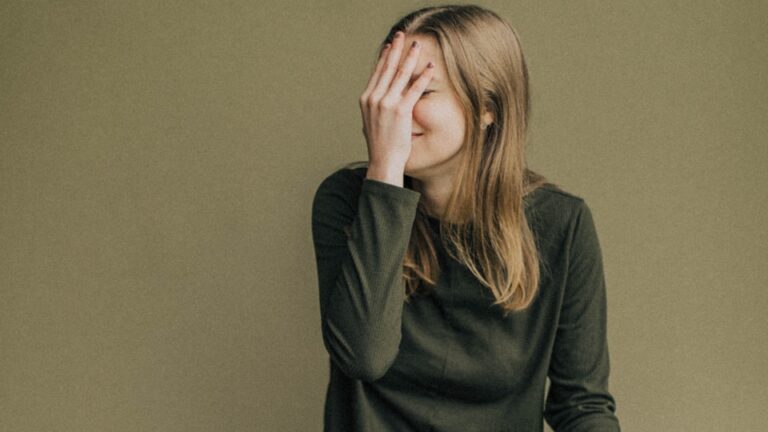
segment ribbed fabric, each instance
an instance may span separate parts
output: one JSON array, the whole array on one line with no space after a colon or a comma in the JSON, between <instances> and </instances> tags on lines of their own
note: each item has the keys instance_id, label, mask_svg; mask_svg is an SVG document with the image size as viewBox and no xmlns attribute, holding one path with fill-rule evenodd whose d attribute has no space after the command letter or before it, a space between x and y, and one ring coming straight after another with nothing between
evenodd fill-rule
<instances>
[{"instance_id":1,"label":"ribbed fabric","mask_svg":"<svg viewBox=\"0 0 768 432\"><path fill-rule=\"evenodd\" d=\"M606 329L606 290L600 246L591 211L582 198L547 185L526 197L526 214L542 256L540 292L529 309L504 318L488 289L480 284L467 268L450 258L437 243L441 274L436 289L405 303L405 287L401 266L408 245L421 193L365 177L366 167L337 170L321 182L312 204L312 230L317 266L322 335L329 357L330 377L325 400L324 432L398 432L421 431L460 432L542 431L544 420L556 431L620 431L614 399L607 388L610 368ZM547 376L551 382L545 399ZM434 230L438 221L431 219Z\"/></svg>"}]
</instances>

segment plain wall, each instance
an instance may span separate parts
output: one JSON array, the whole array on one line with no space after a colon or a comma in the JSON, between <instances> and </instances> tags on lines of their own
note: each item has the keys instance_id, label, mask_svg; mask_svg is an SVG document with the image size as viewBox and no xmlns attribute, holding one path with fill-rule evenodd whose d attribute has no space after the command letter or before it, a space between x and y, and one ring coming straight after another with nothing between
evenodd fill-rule
<instances>
[{"instance_id":1,"label":"plain wall","mask_svg":"<svg viewBox=\"0 0 768 432\"><path fill-rule=\"evenodd\" d=\"M402 1L380 2L3 1L0 5L0 431L320 431L329 360L321 339L316 274L310 227L311 200L319 182L344 162L367 159L357 100L367 81L379 41L400 15L428 3ZM662 1L640 2L478 1L508 19L520 34L532 78L533 112L529 152L530 167L586 200L594 215L604 255L609 305L610 386L623 428L628 431L759 431L765 427L760 413L768 402L768 319L768 169L768 76L768 2Z\"/></svg>"}]
</instances>

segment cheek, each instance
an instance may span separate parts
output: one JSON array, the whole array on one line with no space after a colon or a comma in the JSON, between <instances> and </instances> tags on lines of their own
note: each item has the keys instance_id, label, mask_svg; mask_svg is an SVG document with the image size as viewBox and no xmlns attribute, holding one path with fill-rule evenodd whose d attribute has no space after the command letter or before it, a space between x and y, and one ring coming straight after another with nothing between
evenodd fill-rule
<instances>
[{"instance_id":1,"label":"cheek","mask_svg":"<svg viewBox=\"0 0 768 432\"><path fill-rule=\"evenodd\" d=\"M465 120L459 105L450 101L439 100L436 98L431 99L427 98L419 100L415 105L412 112L414 122L423 129L433 135L437 134L449 136L463 136L465 125Z\"/></svg>"},{"instance_id":2,"label":"cheek","mask_svg":"<svg viewBox=\"0 0 768 432\"><path fill-rule=\"evenodd\" d=\"M415 104L412 112L414 121L426 129L431 123L431 114L428 105L425 101L420 101Z\"/></svg>"}]
</instances>

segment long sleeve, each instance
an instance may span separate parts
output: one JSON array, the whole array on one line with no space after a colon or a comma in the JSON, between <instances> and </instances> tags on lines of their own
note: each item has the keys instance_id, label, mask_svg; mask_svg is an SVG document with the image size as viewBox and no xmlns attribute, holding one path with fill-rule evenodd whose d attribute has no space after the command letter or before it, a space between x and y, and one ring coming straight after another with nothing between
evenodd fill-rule
<instances>
[{"instance_id":1,"label":"long sleeve","mask_svg":"<svg viewBox=\"0 0 768 432\"><path fill-rule=\"evenodd\" d=\"M325 179L316 192L312 207L312 229L318 277L322 335L325 347L334 363L348 376L365 381L375 381L384 375L397 356L402 335L402 314L405 295L405 282L402 276L402 264L409 241L419 199L419 192L371 179L355 179L349 170L340 170Z\"/></svg>"},{"instance_id":2,"label":"long sleeve","mask_svg":"<svg viewBox=\"0 0 768 432\"><path fill-rule=\"evenodd\" d=\"M620 432L619 420L615 415L615 401L608 389L608 382L610 369L607 339L607 302L601 250L591 211L583 200L575 209L574 221L569 232L570 240L568 247L568 269L564 295L556 332L554 347L548 373L550 385L544 412L545 419L554 431L583 432Z\"/></svg>"}]
</instances>

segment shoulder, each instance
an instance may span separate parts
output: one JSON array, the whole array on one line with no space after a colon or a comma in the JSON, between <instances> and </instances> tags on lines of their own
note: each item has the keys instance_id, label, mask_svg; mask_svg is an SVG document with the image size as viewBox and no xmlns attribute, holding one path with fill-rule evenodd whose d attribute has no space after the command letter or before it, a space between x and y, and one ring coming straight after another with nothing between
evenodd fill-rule
<instances>
[{"instance_id":1,"label":"shoulder","mask_svg":"<svg viewBox=\"0 0 768 432\"><path fill-rule=\"evenodd\" d=\"M354 213L356 206L367 171L367 163L357 162L353 162L336 168L324 178L320 182L315 191L312 206L312 211L316 218L322 214L335 213L342 212L340 213L350 214Z\"/></svg>"},{"instance_id":2,"label":"shoulder","mask_svg":"<svg viewBox=\"0 0 768 432\"><path fill-rule=\"evenodd\" d=\"M315 192L315 200L324 195L331 194L344 194L348 196L356 191L359 191L366 176L367 170L367 162L364 166L362 162L353 162L336 168L320 182Z\"/></svg>"},{"instance_id":3,"label":"shoulder","mask_svg":"<svg viewBox=\"0 0 768 432\"><path fill-rule=\"evenodd\" d=\"M524 198L527 215L539 223L552 227L560 227L565 228L572 224L582 213L589 210L587 203L583 197L573 192L551 183L547 183L539 187Z\"/></svg>"},{"instance_id":4,"label":"shoulder","mask_svg":"<svg viewBox=\"0 0 768 432\"><path fill-rule=\"evenodd\" d=\"M591 211L587 202L583 196L555 185L548 184L538 188L526 197L526 215L529 225L534 233L540 246L550 254L559 255L562 251L571 249L577 243L576 248L581 247L587 243L593 243L596 233Z\"/></svg>"}]
</instances>

